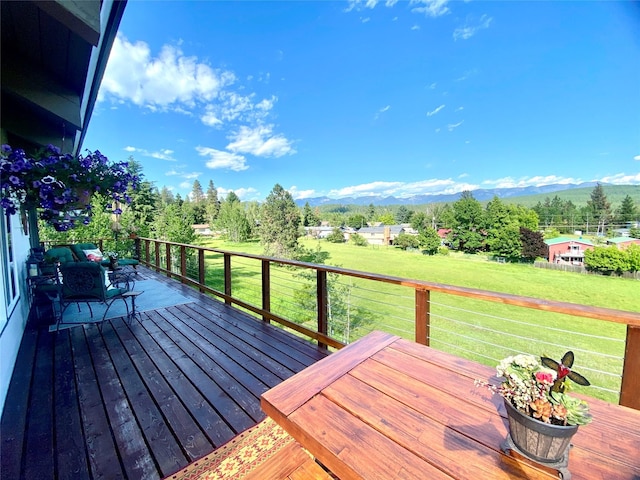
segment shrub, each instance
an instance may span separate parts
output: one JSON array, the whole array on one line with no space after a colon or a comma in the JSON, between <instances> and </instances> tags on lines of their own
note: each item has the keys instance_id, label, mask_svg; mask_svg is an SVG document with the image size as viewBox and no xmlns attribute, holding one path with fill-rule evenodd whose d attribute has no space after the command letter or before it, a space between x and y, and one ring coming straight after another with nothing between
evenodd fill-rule
<instances>
[{"instance_id":1,"label":"shrub","mask_svg":"<svg viewBox=\"0 0 640 480\"><path fill-rule=\"evenodd\" d=\"M361 235L355 233L350 236L350 238L349 242L352 243L357 246L367 246L368 244L367 240Z\"/></svg>"}]
</instances>

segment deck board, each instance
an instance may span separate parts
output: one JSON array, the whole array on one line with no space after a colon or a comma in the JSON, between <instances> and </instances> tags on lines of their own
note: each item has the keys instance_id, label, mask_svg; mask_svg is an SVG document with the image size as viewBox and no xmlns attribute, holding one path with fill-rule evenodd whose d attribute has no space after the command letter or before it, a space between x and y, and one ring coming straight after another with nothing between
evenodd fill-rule
<instances>
[{"instance_id":1,"label":"deck board","mask_svg":"<svg viewBox=\"0 0 640 480\"><path fill-rule=\"evenodd\" d=\"M105 321L100 329L95 325L80 326L52 333L44 326L31 321L23 337L0 425L2 478L147 479L164 478L211 451L264 418L259 399L261 393L327 355L326 351L302 339L148 269L139 266L141 278L160 281L190 298L193 302L142 313L142 320L128 324L122 318Z\"/></svg>"}]
</instances>

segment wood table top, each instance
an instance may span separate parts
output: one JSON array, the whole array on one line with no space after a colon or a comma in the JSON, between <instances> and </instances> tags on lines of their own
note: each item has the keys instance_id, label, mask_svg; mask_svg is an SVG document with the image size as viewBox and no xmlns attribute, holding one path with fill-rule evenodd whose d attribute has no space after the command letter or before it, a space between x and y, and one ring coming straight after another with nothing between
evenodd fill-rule
<instances>
[{"instance_id":1,"label":"wood table top","mask_svg":"<svg viewBox=\"0 0 640 480\"><path fill-rule=\"evenodd\" d=\"M536 479L558 478L558 472L525 459L516 453L504 454L499 447L507 434L508 426L502 398L474 385L476 379L485 380L495 375L494 369L382 332L376 331L307 368L262 395L262 409L286 430L315 457L342 480L357 479L521 478ZM592 423L579 429L572 441L568 468L574 479L640 479L640 411L590 398L589 403L594 419Z\"/></svg>"}]
</instances>

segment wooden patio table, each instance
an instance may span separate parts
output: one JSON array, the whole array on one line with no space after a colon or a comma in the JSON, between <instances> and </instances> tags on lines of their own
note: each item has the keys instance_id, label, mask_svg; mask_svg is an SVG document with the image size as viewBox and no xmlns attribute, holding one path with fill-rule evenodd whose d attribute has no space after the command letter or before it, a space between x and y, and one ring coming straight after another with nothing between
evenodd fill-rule
<instances>
[{"instance_id":1,"label":"wooden patio table","mask_svg":"<svg viewBox=\"0 0 640 480\"><path fill-rule=\"evenodd\" d=\"M494 369L382 332L376 331L305 369L262 395L261 404L264 411L278 423L335 475L341 479L485 479L516 478L539 479L559 478L558 472L530 461L516 453L504 454L499 447L509 430L502 398L474 385L474 379L496 378ZM640 479L640 411L594 399L588 398L594 420L590 425L580 427L572 442L568 467L573 479Z\"/></svg>"}]
</instances>

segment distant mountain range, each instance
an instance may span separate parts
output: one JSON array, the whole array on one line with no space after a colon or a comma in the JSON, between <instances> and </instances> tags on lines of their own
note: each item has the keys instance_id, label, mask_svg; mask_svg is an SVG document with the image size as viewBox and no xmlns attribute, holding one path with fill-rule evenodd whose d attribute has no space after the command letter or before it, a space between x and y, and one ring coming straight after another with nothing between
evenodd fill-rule
<instances>
[{"instance_id":1,"label":"distant mountain range","mask_svg":"<svg viewBox=\"0 0 640 480\"><path fill-rule=\"evenodd\" d=\"M337 199L324 196L296 200L296 204L302 207L308 202L311 207L327 205L371 205L377 206L398 205L417 205L444 202L454 202L460 198L461 193L453 194L425 194L399 198L391 196L383 197L379 196L345 197ZM560 191L581 188L594 188L598 182L586 182L578 184L557 184L512 188L480 189L472 191L474 198L479 201L491 200L495 195L501 199L540 194L548 194Z\"/></svg>"}]
</instances>

